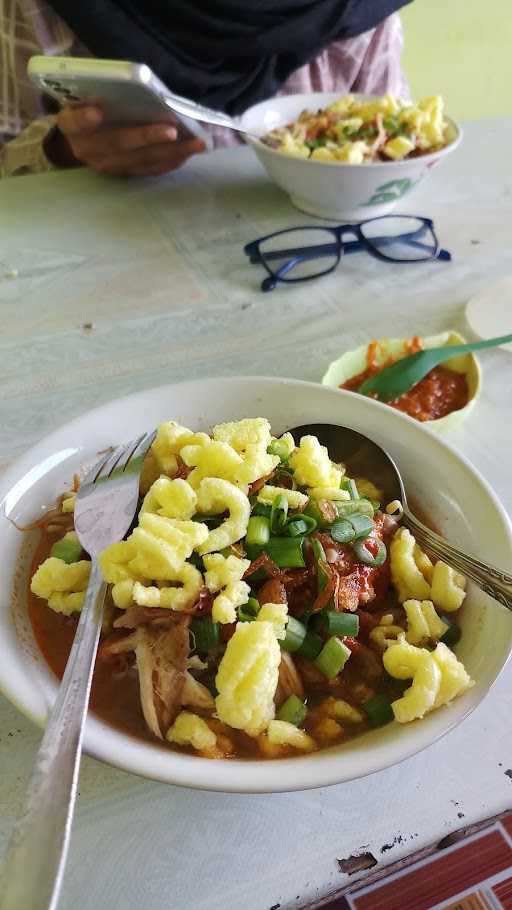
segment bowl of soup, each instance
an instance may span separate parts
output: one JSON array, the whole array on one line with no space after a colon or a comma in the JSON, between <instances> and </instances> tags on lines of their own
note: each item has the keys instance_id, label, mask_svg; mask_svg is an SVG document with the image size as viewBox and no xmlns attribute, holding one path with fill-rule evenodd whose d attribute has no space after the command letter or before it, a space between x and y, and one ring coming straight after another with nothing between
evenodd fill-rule
<instances>
[{"instance_id":1,"label":"bowl of soup","mask_svg":"<svg viewBox=\"0 0 512 910\"><path fill-rule=\"evenodd\" d=\"M416 105L403 102L388 95L382 97L358 94L341 97L336 93L311 93L278 97L264 101L248 109L241 118L243 127L251 134L247 140L272 180L287 193L293 205L302 211L318 217L337 220L358 221L389 214L397 203L411 193L461 142L462 128L443 113L441 96L426 97Z\"/></svg>"},{"instance_id":2,"label":"bowl of soup","mask_svg":"<svg viewBox=\"0 0 512 910\"><path fill-rule=\"evenodd\" d=\"M85 751L123 769L171 783L222 791L267 792L323 786L360 777L398 762L432 743L456 725L481 701L508 659L512 638L508 620L482 592L414 550L376 476L361 477L348 465L337 465L313 438L292 441L286 431L304 423L320 422L351 426L387 448L401 467L408 494L431 524L460 546L506 567L512 554L510 522L487 482L458 454L412 419L379 403L349 393L297 381L241 377L188 383L146 391L102 406L57 430L27 453L2 477L0 533L3 554L0 683L5 694L39 725L45 723L70 646L87 577L87 554L78 551L72 528L72 499L81 473L102 450L153 426L162 428L145 469L138 522L119 549L104 554L101 567L111 588L84 740ZM171 529L189 537L181 552L183 564L166 575L158 542ZM436 691L418 704L414 665L418 659L429 664ZM409 589L403 561L412 558L423 580L422 591ZM141 571L139 547L148 545L155 561ZM148 698L147 679L156 685ZM403 678L404 660L412 671Z\"/></svg>"}]
</instances>

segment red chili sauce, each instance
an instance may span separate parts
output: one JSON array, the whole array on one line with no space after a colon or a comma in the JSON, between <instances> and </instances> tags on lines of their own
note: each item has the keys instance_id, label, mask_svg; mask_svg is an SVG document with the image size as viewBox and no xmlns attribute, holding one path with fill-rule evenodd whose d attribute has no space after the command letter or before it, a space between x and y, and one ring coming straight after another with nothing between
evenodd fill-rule
<instances>
[{"instance_id":1,"label":"red chili sauce","mask_svg":"<svg viewBox=\"0 0 512 910\"><path fill-rule=\"evenodd\" d=\"M433 369L411 389L395 400L387 403L391 406L422 422L438 419L464 407L468 401L469 395L466 376L442 366L438 366ZM384 364L377 364L376 357L378 343L374 341L368 346L367 359L367 369L343 383L340 387L355 392L366 379L378 373L385 367L395 361L391 358ZM404 354L407 356L421 349L421 340L415 336L404 345Z\"/></svg>"}]
</instances>

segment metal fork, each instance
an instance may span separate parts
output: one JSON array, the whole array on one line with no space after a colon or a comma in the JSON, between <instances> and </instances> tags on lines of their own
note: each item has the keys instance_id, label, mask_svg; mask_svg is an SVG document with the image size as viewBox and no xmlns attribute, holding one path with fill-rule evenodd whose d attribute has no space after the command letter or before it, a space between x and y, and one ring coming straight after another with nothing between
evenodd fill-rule
<instances>
[{"instance_id":1,"label":"metal fork","mask_svg":"<svg viewBox=\"0 0 512 910\"><path fill-rule=\"evenodd\" d=\"M69 843L78 779L84 725L87 711L94 664L101 628L106 587L99 569L98 556L105 547L122 539L131 525L138 502L140 472L145 455L156 435L151 432L110 452L86 476L77 494L75 506L75 529L83 547L92 558L91 571L84 605L57 698L47 724L28 786L24 805L15 827L5 859L1 910L54 910L58 901Z\"/></svg>"}]
</instances>

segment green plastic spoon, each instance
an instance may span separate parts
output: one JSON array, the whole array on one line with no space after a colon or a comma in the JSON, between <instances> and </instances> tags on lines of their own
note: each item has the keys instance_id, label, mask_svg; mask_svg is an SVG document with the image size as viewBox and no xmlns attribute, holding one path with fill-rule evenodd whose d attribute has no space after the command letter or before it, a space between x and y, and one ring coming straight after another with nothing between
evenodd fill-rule
<instances>
[{"instance_id":1,"label":"green plastic spoon","mask_svg":"<svg viewBox=\"0 0 512 910\"><path fill-rule=\"evenodd\" d=\"M364 381L357 391L365 395L377 395L378 399L385 402L395 400L414 386L431 370L439 364L455 356L490 347L512 342L512 334L482 341L458 345L450 345L423 350L399 360Z\"/></svg>"}]
</instances>

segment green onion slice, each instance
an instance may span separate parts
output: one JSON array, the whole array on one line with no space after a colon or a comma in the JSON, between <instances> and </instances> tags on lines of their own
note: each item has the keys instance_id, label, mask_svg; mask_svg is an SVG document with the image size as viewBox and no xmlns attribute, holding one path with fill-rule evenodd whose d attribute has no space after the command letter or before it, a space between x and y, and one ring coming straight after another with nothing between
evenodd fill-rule
<instances>
[{"instance_id":1,"label":"green onion slice","mask_svg":"<svg viewBox=\"0 0 512 910\"><path fill-rule=\"evenodd\" d=\"M277 455L280 459L281 462L287 462L290 454L289 449L287 445L283 440L276 439L271 442L267 448L267 453L273 455Z\"/></svg>"},{"instance_id":2,"label":"green onion slice","mask_svg":"<svg viewBox=\"0 0 512 910\"><path fill-rule=\"evenodd\" d=\"M377 551L375 555L368 550L366 544L366 540L361 540L355 541L352 545L355 553L359 562L372 567L376 567L380 566L385 562L387 555L386 546L382 540L373 538L372 543L377 543Z\"/></svg>"},{"instance_id":3,"label":"green onion slice","mask_svg":"<svg viewBox=\"0 0 512 910\"><path fill-rule=\"evenodd\" d=\"M337 511L334 503L328 500L314 500L310 499L306 507L302 513L303 516L307 515L313 518L321 529L329 528L337 516Z\"/></svg>"},{"instance_id":4,"label":"green onion slice","mask_svg":"<svg viewBox=\"0 0 512 910\"><path fill-rule=\"evenodd\" d=\"M382 124L385 130L389 132L395 132L399 129L400 123L398 119L395 115L390 115L387 117L383 118Z\"/></svg>"},{"instance_id":5,"label":"green onion slice","mask_svg":"<svg viewBox=\"0 0 512 910\"><path fill-rule=\"evenodd\" d=\"M445 617L443 617L443 621L447 622L449 626L445 633L440 639L440 641L449 647L451 647L456 644L457 644L461 637L461 631L460 627L457 623L451 622Z\"/></svg>"},{"instance_id":6,"label":"green onion slice","mask_svg":"<svg viewBox=\"0 0 512 910\"><path fill-rule=\"evenodd\" d=\"M310 661L314 661L316 657L320 654L323 644L322 638L316 633L308 628L303 642L301 646L297 651L298 655Z\"/></svg>"},{"instance_id":7,"label":"green onion slice","mask_svg":"<svg viewBox=\"0 0 512 910\"><path fill-rule=\"evenodd\" d=\"M260 603L255 597L249 597L248 601L238 609L238 620L244 622L254 621L260 609Z\"/></svg>"},{"instance_id":8,"label":"green onion slice","mask_svg":"<svg viewBox=\"0 0 512 910\"><path fill-rule=\"evenodd\" d=\"M288 512L288 502L285 496L279 494L275 498L271 507L270 520L270 531L274 534L278 534L283 531L286 524Z\"/></svg>"},{"instance_id":9,"label":"green onion slice","mask_svg":"<svg viewBox=\"0 0 512 910\"><path fill-rule=\"evenodd\" d=\"M394 716L390 701L384 694L380 693L361 705L368 718L369 725L374 728L382 726L393 720Z\"/></svg>"},{"instance_id":10,"label":"green onion slice","mask_svg":"<svg viewBox=\"0 0 512 910\"><path fill-rule=\"evenodd\" d=\"M247 544L247 541L245 544L245 549L247 558L252 562L254 562L262 552L262 546ZM254 577L252 579L254 582Z\"/></svg>"},{"instance_id":11,"label":"green onion slice","mask_svg":"<svg viewBox=\"0 0 512 910\"><path fill-rule=\"evenodd\" d=\"M310 516L301 513L288 517L285 528L285 531L287 535L292 537L309 534L316 530L317 524L316 520Z\"/></svg>"},{"instance_id":12,"label":"green onion slice","mask_svg":"<svg viewBox=\"0 0 512 910\"><path fill-rule=\"evenodd\" d=\"M293 653L300 649L306 636L307 631L306 626L294 617L290 615L286 627L285 638L280 643L283 650Z\"/></svg>"},{"instance_id":13,"label":"green onion slice","mask_svg":"<svg viewBox=\"0 0 512 910\"><path fill-rule=\"evenodd\" d=\"M82 553L82 546L79 541L79 540L72 537L65 537L60 540L56 541L51 548L50 553L51 556L62 560L68 564L78 562Z\"/></svg>"},{"instance_id":14,"label":"green onion slice","mask_svg":"<svg viewBox=\"0 0 512 910\"><path fill-rule=\"evenodd\" d=\"M354 513L366 515L370 518L373 518L374 510L372 503L367 499L360 499L356 500L351 500L337 501L333 503L336 513L338 518L349 518Z\"/></svg>"},{"instance_id":15,"label":"green onion slice","mask_svg":"<svg viewBox=\"0 0 512 910\"><path fill-rule=\"evenodd\" d=\"M249 520L246 535L246 545L253 547L258 547L263 548L268 542L270 538L270 520L262 515L252 515Z\"/></svg>"},{"instance_id":16,"label":"green onion slice","mask_svg":"<svg viewBox=\"0 0 512 910\"><path fill-rule=\"evenodd\" d=\"M263 516L270 519L271 510L271 506L267 504L255 501L251 509L251 516Z\"/></svg>"},{"instance_id":17,"label":"green onion slice","mask_svg":"<svg viewBox=\"0 0 512 910\"><path fill-rule=\"evenodd\" d=\"M303 724L307 713L307 708L300 698L292 693L280 707L276 714L276 719L287 722L299 727Z\"/></svg>"},{"instance_id":18,"label":"green onion slice","mask_svg":"<svg viewBox=\"0 0 512 910\"><path fill-rule=\"evenodd\" d=\"M306 564L303 555L303 537L296 537L292 538L288 537L271 536L264 549L268 555L279 568L304 568Z\"/></svg>"},{"instance_id":19,"label":"green onion slice","mask_svg":"<svg viewBox=\"0 0 512 910\"><path fill-rule=\"evenodd\" d=\"M341 612L330 610L326 610L318 615L316 622L331 635L356 637L359 632L359 616L355 613Z\"/></svg>"},{"instance_id":20,"label":"green onion slice","mask_svg":"<svg viewBox=\"0 0 512 910\"><path fill-rule=\"evenodd\" d=\"M315 561L317 581L317 593L319 594L323 591L330 579L330 577L326 555L322 545L318 540L314 539L311 542Z\"/></svg>"},{"instance_id":21,"label":"green onion slice","mask_svg":"<svg viewBox=\"0 0 512 910\"><path fill-rule=\"evenodd\" d=\"M333 540L343 544L365 538L370 534L374 527L373 519L364 514L354 513L344 518L337 519L332 525L330 529L330 533Z\"/></svg>"},{"instance_id":22,"label":"green onion slice","mask_svg":"<svg viewBox=\"0 0 512 910\"><path fill-rule=\"evenodd\" d=\"M297 518L290 521L288 521L285 529L288 536L293 537L297 537L306 535L309 531L308 525L303 519ZM316 528L316 522L315 525Z\"/></svg>"},{"instance_id":23,"label":"green onion slice","mask_svg":"<svg viewBox=\"0 0 512 910\"><path fill-rule=\"evenodd\" d=\"M356 513L351 516L349 520L354 530L354 538L358 540L366 538L370 534L374 527L374 523L372 519L365 515Z\"/></svg>"},{"instance_id":24,"label":"green onion slice","mask_svg":"<svg viewBox=\"0 0 512 910\"><path fill-rule=\"evenodd\" d=\"M330 534L333 540L341 544L350 543L354 538L354 529L351 523L348 519L337 519L332 525L330 529Z\"/></svg>"},{"instance_id":25,"label":"green onion slice","mask_svg":"<svg viewBox=\"0 0 512 910\"><path fill-rule=\"evenodd\" d=\"M326 643L317 657L314 662L316 667L329 679L334 678L343 668L351 655L350 649L338 638L333 636Z\"/></svg>"},{"instance_id":26,"label":"green onion slice","mask_svg":"<svg viewBox=\"0 0 512 910\"><path fill-rule=\"evenodd\" d=\"M320 561L326 562L326 555L323 547L319 540L313 539L311 542L313 553L314 558L317 563Z\"/></svg>"},{"instance_id":27,"label":"green onion slice","mask_svg":"<svg viewBox=\"0 0 512 910\"><path fill-rule=\"evenodd\" d=\"M357 500L360 498L355 481L350 478L343 478L340 487L349 493L351 500Z\"/></svg>"},{"instance_id":28,"label":"green onion slice","mask_svg":"<svg viewBox=\"0 0 512 910\"><path fill-rule=\"evenodd\" d=\"M220 628L219 623L212 622L211 618L199 618L191 620L190 631L194 638L196 651L205 652L215 649L218 646L220 638Z\"/></svg>"}]
</instances>

